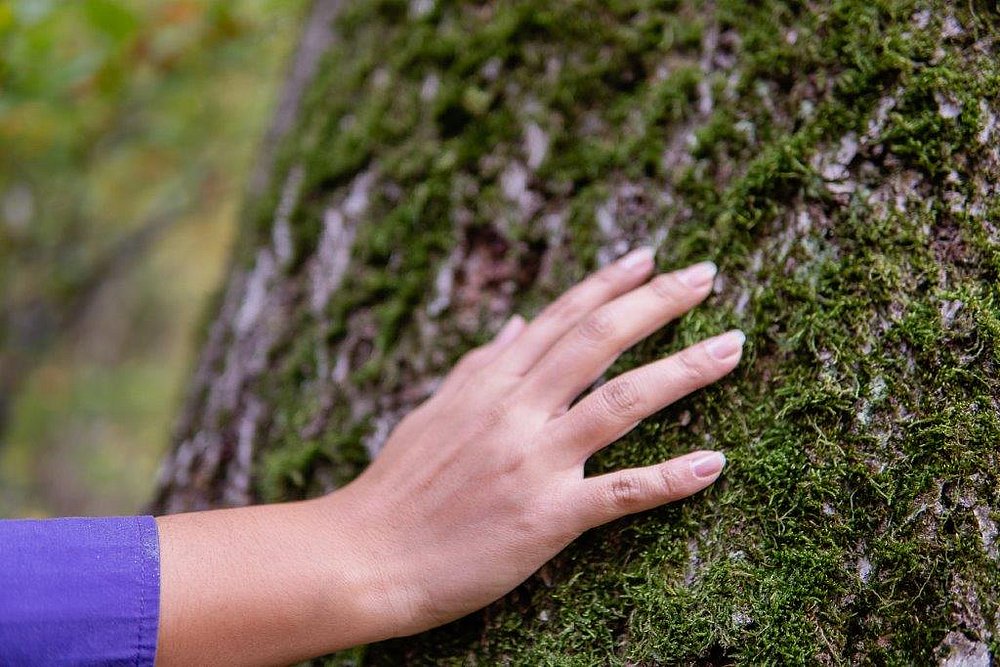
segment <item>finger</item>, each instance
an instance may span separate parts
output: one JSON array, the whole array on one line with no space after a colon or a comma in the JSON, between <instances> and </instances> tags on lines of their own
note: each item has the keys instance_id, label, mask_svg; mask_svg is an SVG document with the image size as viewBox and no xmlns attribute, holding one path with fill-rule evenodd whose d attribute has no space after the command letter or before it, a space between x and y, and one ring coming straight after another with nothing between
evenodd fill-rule
<instances>
[{"instance_id":1,"label":"finger","mask_svg":"<svg viewBox=\"0 0 1000 667\"><path fill-rule=\"evenodd\" d=\"M549 305L532 321L519 339L518 345L508 349L499 361L505 368L518 375L526 373L545 352L568 330L591 311L611 299L633 288L645 280L653 268L653 248L643 247L632 251L614 263L598 271L570 289Z\"/></svg>"},{"instance_id":2,"label":"finger","mask_svg":"<svg viewBox=\"0 0 1000 667\"><path fill-rule=\"evenodd\" d=\"M448 374L437 391L438 395L452 391L461 385L469 378L498 356L522 334L526 324L524 318L515 314L505 323L490 342L472 349L464 354Z\"/></svg>"},{"instance_id":3,"label":"finger","mask_svg":"<svg viewBox=\"0 0 1000 667\"><path fill-rule=\"evenodd\" d=\"M697 451L655 465L625 470L584 479L580 485L576 501L581 510L582 531L633 513L644 511L690 496L712 484L719 476L725 463L725 456L719 452Z\"/></svg>"},{"instance_id":4,"label":"finger","mask_svg":"<svg viewBox=\"0 0 1000 667\"><path fill-rule=\"evenodd\" d=\"M678 271L657 276L645 284L593 310L551 347L526 376L526 383L538 390L533 392L543 407L558 413L563 411L571 401L595 381L622 352L688 311L706 298L718 269L713 262L702 262Z\"/></svg>"},{"instance_id":5,"label":"finger","mask_svg":"<svg viewBox=\"0 0 1000 667\"><path fill-rule=\"evenodd\" d=\"M509 318L489 343L483 347L484 351L480 358L481 365L485 365L494 359L520 336L526 325L524 318L520 314L515 314Z\"/></svg>"},{"instance_id":6,"label":"finger","mask_svg":"<svg viewBox=\"0 0 1000 667\"><path fill-rule=\"evenodd\" d=\"M741 356L745 337L741 331L730 331L687 348L677 353L620 375L597 388L564 414L550 421L546 426L550 441L567 453L571 464L580 464L598 450L623 436L643 419L684 396L723 377L735 368Z\"/></svg>"}]
</instances>

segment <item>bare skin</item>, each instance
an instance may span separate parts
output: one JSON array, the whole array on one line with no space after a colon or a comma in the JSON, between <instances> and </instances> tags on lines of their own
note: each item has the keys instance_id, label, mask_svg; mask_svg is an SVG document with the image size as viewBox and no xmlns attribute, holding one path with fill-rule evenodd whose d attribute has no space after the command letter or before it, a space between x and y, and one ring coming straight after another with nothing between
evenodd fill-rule
<instances>
[{"instance_id":1,"label":"bare skin","mask_svg":"<svg viewBox=\"0 0 1000 667\"><path fill-rule=\"evenodd\" d=\"M490 343L466 353L433 396L407 416L392 433L381 454L357 480L332 494L309 501L158 517L161 545L161 611L157 664L283 664L371 641L415 633L470 613L509 592L583 532L595 526L692 495L714 482L725 463L721 452L696 451L656 465L584 478L584 461L665 406L729 373L739 362L745 336L731 331L616 377L570 406L625 350L703 301L710 291L716 267L708 262L652 278L653 251L642 247L571 288L529 324L515 315Z\"/></svg>"}]
</instances>

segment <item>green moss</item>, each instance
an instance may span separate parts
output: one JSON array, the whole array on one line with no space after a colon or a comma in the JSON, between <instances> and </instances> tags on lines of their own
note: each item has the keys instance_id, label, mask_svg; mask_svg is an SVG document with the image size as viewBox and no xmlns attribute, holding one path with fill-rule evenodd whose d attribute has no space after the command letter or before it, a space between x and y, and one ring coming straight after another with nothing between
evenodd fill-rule
<instances>
[{"instance_id":1,"label":"green moss","mask_svg":"<svg viewBox=\"0 0 1000 667\"><path fill-rule=\"evenodd\" d=\"M627 182L657 194L617 213L623 236L637 242L667 232L659 260L664 268L712 257L726 279L710 303L622 356L614 373L648 361L730 326L748 333L746 358L732 377L660 413L588 463L590 473L649 463L705 445L725 450L730 462L722 481L695 499L604 527L584 536L517 591L483 613L420 636L368 648L362 659L370 664L771 664L829 662L926 663L950 628L985 639L956 612L956 595L974 596L981 619L996 619L997 564L984 551L970 502L998 510L997 356L1000 351L1000 252L985 220L1000 215L995 201L976 213L954 207L955 194L976 201L976 171L986 158L979 101L998 99L1000 71L990 49L973 49L971 39L997 35L996 13L937 2L922 29L913 2L839 0L821 8L788 1L693 3L511 2L482 7L442 1L423 17L410 17L407 3L353 4L337 23L341 35L311 89L299 130L284 146L283 170L302 163L308 176L292 228L305 258L317 242L323 211L361 170L373 169L395 189L373 192L342 289L320 316L304 316L297 342L276 352L279 372L263 381L273 412L258 473L260 495L268 500L316 493L321 479L347 480L363 466L367 421L336 435L337 425L352 423L346 395L323 396L313 385L322 354L346 340L352 318L371 316L377 329L370 353L353 368L352 387L375 396L397 389L415 337L415 312L432 300L434 277L468 225L500 229L510 243L546 244L541 215L565 214L567 238L546 250L564 261L551 276L563 288L594 267L605 235L594 215ZM528 186L545 201L541 211L524 216L505 194L499 176L512 159L523 160L524 123L543 125L551 144ZM887 97L882 123L847 167L853 188L834 192L819 166L847 134L863 138ZM447 362L481 338L454 331L447 312L439 321ZM554 296L553 287L527 285L514 302L529 315ZM255 216L256 243L269 243L275 191ZM965 33L942 40L938 18L953 12ZM316 414L330 415L326 432L309 431ZM891 179L910 173L918 180L895 192ZM429 78L439 81L434 99L420 98ZM961 110L942 115L942 98ZM713 104L702 106L705 81Z\"/></svg>"}]
</instances>

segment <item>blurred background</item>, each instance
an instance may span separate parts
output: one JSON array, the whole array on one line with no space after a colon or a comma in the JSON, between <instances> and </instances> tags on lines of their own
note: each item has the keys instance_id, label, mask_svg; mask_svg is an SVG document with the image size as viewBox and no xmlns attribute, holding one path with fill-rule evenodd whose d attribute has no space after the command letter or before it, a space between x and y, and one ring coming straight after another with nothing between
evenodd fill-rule
<instances>
[{"instance_id":1,"label":"blurred background","mask_svg":"<svg viewBox=\"0 0 1000 667\"><path fill-rule=\"evenodd\" d=\"M294 45L306 2L293 0L0 0L0 517L134 513L147 501L196 350L198 327L225 268L244 188Z\"/></svg>"}]
</instances>

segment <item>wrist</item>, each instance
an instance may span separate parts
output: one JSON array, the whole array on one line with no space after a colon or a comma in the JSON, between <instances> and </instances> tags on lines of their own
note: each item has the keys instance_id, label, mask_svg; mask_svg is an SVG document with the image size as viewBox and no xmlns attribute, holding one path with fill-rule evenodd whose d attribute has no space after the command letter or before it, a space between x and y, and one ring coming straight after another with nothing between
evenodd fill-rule
<instances>
[{"instance_id":1,"label":"wrist","mask_svg":"<svg viewBox=\"0 0 1000 667\"><path fill-rule=\"evenodd\" d=\"M315 562L319 563L319 584L315 589L322 598L320 604L325 610L324 618L339 619L340 626L327 635L350 640L330 650L406 635L421 629L415 583L401 566L407 555L398 553L400 547L387 538L392 523L375 511L377 506L363 483L355 482L329 495L306 502L315 516Z\"/></svg>"},{"instance_id":2,"label":"wrist","mask_svg":"<svg viewBox=\"0 0 1000 667\"><path fill-rule=\"evenodd\" d=\"M161 665L177 664L243 662L250 664L288 663L399 634L398 614L384 577L365 539L365 520L350 495L339 492L325 499L158 517L161 548L161 606L157 662Z\"/></svg>"}]
</instances>

